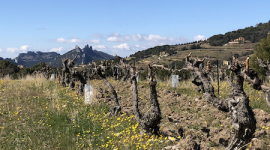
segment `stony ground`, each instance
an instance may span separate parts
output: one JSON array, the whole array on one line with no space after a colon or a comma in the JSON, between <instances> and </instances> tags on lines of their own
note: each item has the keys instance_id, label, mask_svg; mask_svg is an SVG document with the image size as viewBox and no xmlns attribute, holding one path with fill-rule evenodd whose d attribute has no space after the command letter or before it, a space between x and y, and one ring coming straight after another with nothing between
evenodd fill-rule
<instances>
[{"instance_id":1,"label":"stony ground","mask_svg":"<svg viewBox=\"0 0 270 150\"><path fill-rule=\"evenodd\" d=\"M163 134L169 135L169 139L173 141L179 141L178 144L166 147L163 149L195 149L198 145L202 150L217 149L225 149L230 135L231 128L230 114L219 111L218 109L209 104L202 98L202 94L196 92L196 87L189 82L180 82L177 88L170 88L170 81L167 83L158 83L157 87L158 97L161 109L162 116L163 118L160 125L160 128ZM247 149L270 149L270 141L269 137L270 133L270 114L261 109L253 109L257 123L256 126L257 128L254 137L251 142L247 145ZM115 88L120 98L120 105L122 106L122 110L128 114L132 114L132 101L131 86L129 82L125 82L110 80L111 83ZM95 94L96 100L100 103L106 103L113 106L111 99L112 95L102 81L96 80L91 82L96 91ZM139 99L139 105L142 113L148 110L149 104L149 87L146 81L138 83ZM104 97L103 99L100 92L98 92L100 88L103 90Z\"/></svg>"}]
</instances>

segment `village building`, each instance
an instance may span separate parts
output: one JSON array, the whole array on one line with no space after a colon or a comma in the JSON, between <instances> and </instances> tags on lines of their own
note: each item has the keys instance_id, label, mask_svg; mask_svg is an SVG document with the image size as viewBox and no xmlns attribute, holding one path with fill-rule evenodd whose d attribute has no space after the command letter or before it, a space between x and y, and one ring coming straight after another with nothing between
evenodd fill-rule
<instances>
[{"instance_id":1,"label":"village building","mask_svg":"<svg viewBox=\"0 0 270 150\"><path fill-rule=\"evenodd\" d=\"M160 52L160 55L158 56L162 57L166 57L170 55L168 54L164 51L165 52Z\"/></svg>"},{"instance_id":2,"label":"village building","mask_svg":"<svg viewBox=\"0 0 270 150\"><path fill-rule=\"evenodd\" d=\"M245 43L245 38L241 37L238 38L233 40L234 41L228 42L229 45L238 44Z\"/></svg>"}]
</instances>

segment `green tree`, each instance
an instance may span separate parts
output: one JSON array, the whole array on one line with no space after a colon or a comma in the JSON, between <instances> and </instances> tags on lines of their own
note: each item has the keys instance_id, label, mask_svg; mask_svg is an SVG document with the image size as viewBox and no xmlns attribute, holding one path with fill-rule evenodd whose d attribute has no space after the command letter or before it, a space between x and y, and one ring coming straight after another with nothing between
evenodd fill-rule
<instances>
[{"instance_id":1,"label":"green tree","mask_svg":"<svg viewBox=\"0 0 270 150\"><path fill-rule=\"evenodd\" d=\"M16 65L10 61L5 60L1 60L0 62L1 74L5 75L3 76L7 75L11 75L9 76L12 77L14 79L18 78L17 77L16 73L19 72L20 68Z\"/></svg>"},{"instance_id":2,"label":"green tree","mask_svg":"<svg viewBox=\"0 0 270 150\"><path fill-rule=\"evenodd\" d=\"M40 63L35 65L30 68L30 73L32 73L36 71L39 71L41 68L46 67L46 63L42 62L40 62Z\"/></svg>"},{"instance_id":3,"label":"green tree","mask_svg":"<svg viewBox=\"0 0 270 150\"><path fill-rule=\"evenodd\" d=\"M261 67L259 67L258 63L255 61L257 61L257 57L265 61L270 60L269 57L270 59L270 36L269 31L266 39L261 39L261 40L260 44L255 47L254 55L252 57L250 62L250 66L258 73L259 77L263 78L264 80L265 78L265 70Z\"/></svg>"},{"instance_id":4,"label":"green tree","mask_svg":"<svg viewBox=\"0 0 270 150\"><path fill-rule=\"evenodd\" d=\"M190 47L190 49L196 49L196 45L194 44L193 43Z\"/></svg>"},{"instance_id":5,"label":"green tree","mask_svg":"<svg viewBox=\"0 0 270 150\"><path fill-rule=\"evenodd\" d=\"M196 49L201 49L201 48L200 44L197 44L196 47Z\"/></svg>"},{"instance_id":6,"label":"green tree","mask_svg":"<svg viewBox=\"0 0 270 150\"><path fill-rule=\"evenodd\" d=\"M252 43L259 42L262 38L266 38L266 34L269 30L270 32L270 21L267 23L261 23L257 24L254 28L253 26L247 27L244 29L239 29L236 31L226 32L228 33L222 34L214 35L209 38L208 37L208 42L209 42L211 46L221 46L237 38L242 37L246 39L244 40L248 40L252 42ZM242 42L244 42L243 40ZM241 41L240 42L241 44Z\"/></svg>"},{"instance_id":7,"label":"green tree","mask_svg":"<svg viewBox=\"0 0 270 150\"><path fill-rule=\"evenodd\" d=\"M21 70L18 72L18 75L21 77L27 76L25 75L30 74L30 69L26 67L24 67L19 69Z\"/></svg>"},{"instance_id":8,"label":"green tree","mask_svg":"<svg viewBox=\"0 0 270 150\"><path fill-rule=\"evenodd\" d=\"M170 78L171 74L171 72L167 70L159 69L158 69L156 74L158 79L159 79L163 81Z\"/></svg>"},{"instance_id":9,"label":"green tree","mask_svg":"<svg viewBox=\"0 0 270 150\"><path fill-rule=\"evenodd\" d=\"M188 50L187 47L184 47L180 49L183 51Z\"/></svg>"}]
</instances>

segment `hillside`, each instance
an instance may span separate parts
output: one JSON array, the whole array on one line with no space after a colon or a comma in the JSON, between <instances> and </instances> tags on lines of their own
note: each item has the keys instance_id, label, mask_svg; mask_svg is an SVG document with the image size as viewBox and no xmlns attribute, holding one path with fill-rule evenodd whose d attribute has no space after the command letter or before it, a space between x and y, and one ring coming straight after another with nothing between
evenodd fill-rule
<instances>
[{"instance_id":1,"label":"hillside","mask_svg":"<svg viewBox=\"0 0 270 150\"><path fill-rule=\"evenodd\" d=\"M211 46L221 46L236 39L240 37L242 37L247 41L248 41L252 43L260 42L261 39L267 37L267 34L270 30L270 21L266 22L268 23L261 23L257 24L254 28L253 26L247 27L243 29L239 29L235 31L228 32L224 34L222 34L214 35L207 39Z\"/></svg>"},{"instance_id":2,"label":"hillside","mask_svg":"<svg viewBox=\"0 0 270 150\"><path fill-rule=\"evenodd\" d=\"M137 54L132 55L127 59L131 61L136 61L136 63L139 67L143 67L145 66L152 61L157 62L166 66L174 66L175 64L178 69L182 68L184 63L185 58L188 54L192 52L192 56L193 58L206 56L209 57L212 64L216 64L216 62L217 58L222 65L223 61L223 60L230 61L231 61L233 55L237 55L239 61L243 61L245 60L247 56L251 56L253 54L255 45L259 43L250 43L240 44L221 46L211 46L210 44L206 43L199 43L200 45L200 49L192 49L182 50L186 47L189 47L195 44L178 45L164 46L155 47L155 49L162 49L162 50L166 49L165 52L170 55L166 56L160 56L156 54L151 52L150 49L140 52L135 53ZM141 53L145 54L143 58L139 57Z\"/></svg>"},{"instance_id":3,"label":"hillside","mask_svg":"<svg viewBox=\"0 0 270 150\"><path fill-rule=\"evenodd\" d=\"M55 52L41 52L39 51L35 52L29 51L26 53L20 53L14 60L15 63L19 65L24 65L22 66L30 67L41 62L47 62L55 58L60 56L61 55Z\"/></svg>"},{"instance_id":4,"label":"hillside","mask_svg":"<svg viewBox=\"0 0 270 150\"><path fill-rule=\"evenodd\" d=\"M209 56L213 61L217 59L223 61L223 60L230 61L235 54L238 56L240 61L244 60L246 56L251 55L256 45L259 44L260 40L267 37L267 34L270 30L270 21L267 23L258 23L255 27L251 26L243 29L238 29L237 31L233 31L222 34L214 35L206 40L202 41L197 41L179 44L174 45L170 45L156 46L145 50L139 51L129 56L128 60L131 60L144 64L148 63L152 61L158 61L163 64L167 65L171 65L183 60L188 53L192 52L194 56ZM162 57L159 58L161 52L165 53L169 56ZM228 43L231 42L231 44Z\"/></svg>"}]
</instances>

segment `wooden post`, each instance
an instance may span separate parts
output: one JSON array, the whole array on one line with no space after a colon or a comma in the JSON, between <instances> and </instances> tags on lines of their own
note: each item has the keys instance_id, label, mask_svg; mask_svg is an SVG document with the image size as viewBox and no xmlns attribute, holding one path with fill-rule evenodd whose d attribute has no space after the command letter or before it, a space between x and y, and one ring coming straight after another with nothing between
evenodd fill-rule
<instances>
[{"instance_id":1,"label":"wooden post","mask_svg":"<svg viewBox=\"0 0 270 150\"><path fill-rule=\"evenodd\" d=\"M218 63L218 58L217 60L217 79L218 91L218 96L219 94L219 73L218 66L219 68Z\"/></svg>"},{"instance_id":2,"label":"wooden post","mask_svg":"<svg viewBox=\"0 0 270 150\"><path fill-rule=\"evenodd\" d=\"M248 72L249 68L249 55L246 60L246 69Z\"/></svg>"},{"instance_id":3,"label":"wooden post","mask_svg":"<svg viewBox=\"0 0 270 150\"><path fill-rule=\"evenodd\" d=\"M207 65L207 70L210 71L210 62L208 60Z\"/></svg>"}]
</instances>

